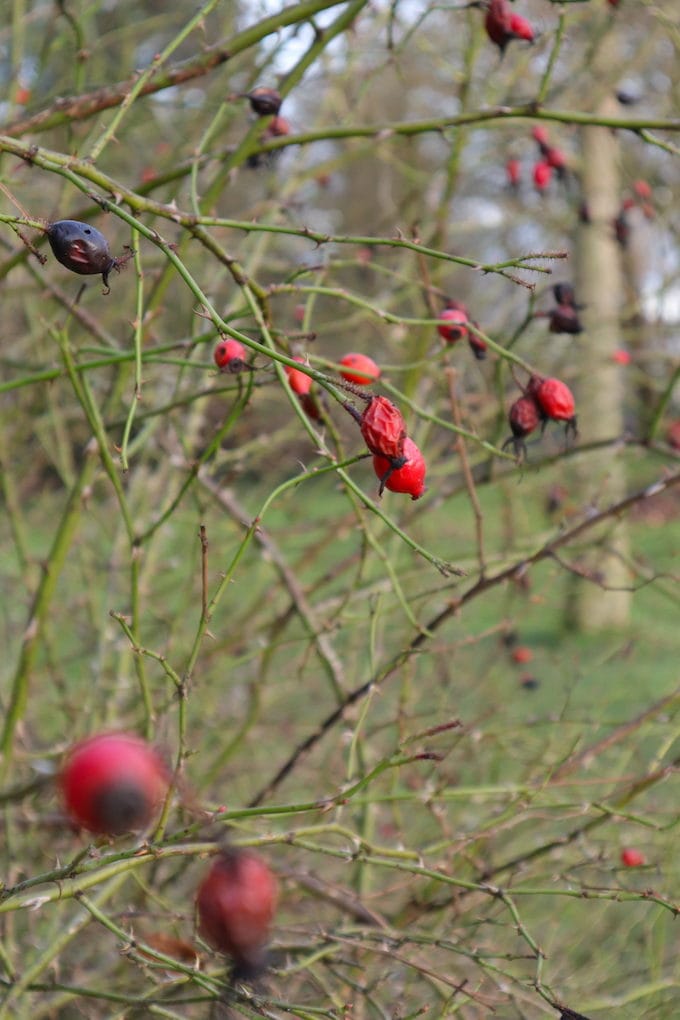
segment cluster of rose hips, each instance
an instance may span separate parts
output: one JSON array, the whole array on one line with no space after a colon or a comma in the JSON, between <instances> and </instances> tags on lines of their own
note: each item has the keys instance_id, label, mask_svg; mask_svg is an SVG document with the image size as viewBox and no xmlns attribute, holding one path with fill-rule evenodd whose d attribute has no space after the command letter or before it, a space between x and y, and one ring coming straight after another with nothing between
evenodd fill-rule
<instances>
[{"instance_id":1,"label":"cluster of rose hips","mask_svg":"<svg viewBox=\"0 0 680 1020\"><path fill-rule=\"evenodd\" d=\"M358 423L365 442L373 457L373 466L379 482L379 496L386 488L391 491L408 494L415 500L424 495L426 467L423 455L413 440L408 437L403 417L397 407L385 397L371 394L365 397L366 405L362 413L347 401L344 406ZM340 361L340 375L358 395L357 387L364 387L376 381L381 373L375 361L363 353L349 352ZM313 380L310 375L291 366L284 367L291 390L299 397L306 414L315 419L320 416L312 391ZM237 341L230 339L218 342L213 353L214 361L222 371L239 372L244 368L245 348ZM296 356L294 361L304 365L304 358Z\"/></svg>"},{"instance_id":2,"label":"cluster of rose hips","mask_svg":"<svg viewBox=\"0 0 680 1020\"><path fill-rule=\"evenodd\" d=\"M503 445L503 449L512 446L518 459L526 456L525 438L540 426L544 427L548 420L565 422L567 434L577 435L577 425L574 396L568 386L559 379L533 374L530 378L521 396L511 406L508 417L512 434Z\"/></svg>"},{"instance_id":3,"label":"cluster of rose hips","mask_svg":"<svg viewBox=\"0 0 680 1020\"><path fill-rule=\"evenodd\" d=\"M633 182L633 195L625 197L613 222L613 226L616 239L622 248L627 248L630 240L631 225L630 220L630 213L632 209L638 207L646 219L650 221L655 218L655 210L651 201L652 195L652 189L647 181L640 179Z\"/></svg>"},{"instance_id":4,"label":"cluster of rose hips","mask_svg":"<svg viewBox=\"0 0 680 1020\"><path fill-rule=\"evenodd\" d=\"M59 783L65 808L72 823L95 834L111 837L145 830L153 821L170 790L170 772L160 753L152 746L135 735L119 732L107 732L90 737L72 747L67 754L60 770ZM239 977L253 977L264 965L266 947L278 897L277 882L265 861L250 851L228 849L222 851L205 874L197 890L196 903L200 935L215 949L229 956Z\"/></svg>"},{"instance_id":5,"label":"cluster of rose hips","mask_svg":"<svg viewBox=\"0 0 680 1020\"><path fill-rule=\"evenodd\" d=\"M559 180L564 180L567 174L567 159L562 149L550 142L548 131L544 125L536 125L532 130L532 138L538 145L540 157L534 164L532 171L532 178L534 186L539 193L544 193L552 181L553 173L557 174ZM507 160L505 168L507 180L510 187L515 190L519 187L521 180L522 167L519 159L512 157Z\"/></svg>"},{"instance_id":6,"label":"cluster of rose hips","mask_svg":"<svg viewBox=\"0 0 680 1020\"><path fill-rule=\"evenodd\" d=\"M508 44L513 40L521 40L533 43L536 38L536 32L528 20L514 11L509 0L486 0L478 5L483 7L485 11L484 25L488 37L499 49L502 57Z\"/></svg>"}]
</instances>

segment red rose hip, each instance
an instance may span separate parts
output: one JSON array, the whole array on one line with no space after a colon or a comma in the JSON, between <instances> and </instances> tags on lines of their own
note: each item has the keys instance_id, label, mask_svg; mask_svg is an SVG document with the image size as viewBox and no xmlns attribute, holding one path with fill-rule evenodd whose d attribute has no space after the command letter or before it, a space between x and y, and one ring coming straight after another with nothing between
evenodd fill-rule
<instances>
[{"instance_id":1,"label":"red rose hip","mask_svg":"<svg viewBox=\"0 0 680 1020\"><path fill-rule=\"evenodd\" d=\"M66 810L73 823L97 834L116 835L141 830L149 824L165 797L169 783L168 770L158 752L143 740L134 735L120 732L110 732L91 737L75 745L67 754L59 776L59 782Z\"/></svg>"},{"instance_id":2,"label":"red rose hip","mask_svg":"<svg viewBox=\"0 0 680 1020\"><path fill-rule=\"evenodd\" d=\"M452 344L468 336L468 328L467 330L468 316L467 309L458 303L452 303L451 306L446 308L440 313L439 318L441 324L437 326L437 331L442 338L448 343Z\"/></svg>"},{"instance_id":3,"label":"red rose hip","mask_svg":"<svg viewBox=\"0 0 680 1020\"><path fill-rule=\"evenodd\" d=\"M241 371L245 364L246 350L243 344L232 338L228 338L217 343L213 352L213 358L218 368L223 371L227 371L231 373L237 373Z\"/></svg>"},{"instance_id":4,"label":"red rose hip","mask_svg":"<svg viewBox=\"0 0 680 1020\"><path fill-rule=\"evenodd\" d=\"M338 364L345 366L340 372L341 376L348 381L360 385L368 385L378 379L381 373L377 364L369 357L360 353L350 352L343 357Z\"/></svg>"},{"instance_id":5,"label":"red rose hip","mask_svg":"<svg viewBox=\"0 0 680 1020\"><path fill-rule=\"evenodd\" d=\"M291 388L295 393L301 396L309 393L311 389L313 381L311 377L305 373L289 366L285 366L285 371L288 377L288 381ZM304 359L300 357L295 357L294 360L300 364L304 364Z\"/></svg>"},{"instance_id":6,"label":"red rose hip","mask_svg":"<svg viewBox=\"0 0 680 1020\"><path fill-rule=\"evenodd\" d=\"M199 887L196 898L200 935L215 949L232 957L239 972L244 976L252 975L264 967L265 951L278 898L278 885L275 877L263 859L250 851L231 849L224 852L214 861Z\"/></svg>"},{"instance_id":7,"label":"red rose hip","mask_svg":"<svg viewBox=\"0 0 680 1020\"><path fill-rule=\"evenodd\" d=\"M639 867L645 864L646 862L644 855L638 850L634 848L624 848L620 855L622 864L626 867Z\"/></svg>"},{"instance_id":8,"label":"red rose hip","mask_svg":"<svg viewBox=\"0 0 680 1020\"><path fill-rule=\"evenodd\" d=\"M405 461L401 467L395 468L390 460L382 456L374 455L373 464L376 475L380 482L380 496L385 488L398 493L409 494L413 500L419 499L425 492L426 463L420 450L413 440L406 436L403 450Z\"/></svg>"},{"instance_id":9,"label":"red rose hip","mask_svg":"<svg viewBox=\"0 0 680 1020\"><path fill-rule=\"evenodd\" d=\"M554 378L546 378L532 384L530 380L530 388L536 402L543 416L553 420L561 420L569 422L574 419L575 405L574 397L568 386L558 379Z\"/></svg>"}]
</instances>

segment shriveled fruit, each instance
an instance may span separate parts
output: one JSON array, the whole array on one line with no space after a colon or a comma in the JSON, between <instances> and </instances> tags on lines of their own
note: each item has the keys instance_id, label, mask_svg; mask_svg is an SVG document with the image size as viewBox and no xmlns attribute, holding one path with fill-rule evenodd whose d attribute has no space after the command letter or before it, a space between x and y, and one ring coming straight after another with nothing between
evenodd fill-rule
<instances>
[{"instance_id":1,"label":"shriveled fruit","mask_svg":"<svg viewBox=\"0 0 680 1020\"><path fill-rule=\"evenodd\" d=\"M373 460L373 465L376 475L380 482L379 494L386 488L393 492L409 494L413 500L419 499L425 492L426 463L420 450L416 444L410 437L406 437L403 449L405 461L401 467L395 468L390 460L382 456L374 455Z\"/></svg>"},{"instance_id":2,"label":"shriveled fruit","mask_svg":"<svg viewBox=\"0 0 680 1020\"><path fill-rule=\"evenodd\" d=\"M278 884L266 861L251 851L231 849L221 853L212 864L197 891L196 900L200 935L215 949L232 957L242 977L251 976L263 967L265 960L265 952L278 899Z\"/></svg>"},{"instance_id":3,"label":"shriveled fruit","mask_svg":"<svg viewBox=\"0 0 680 1020\"><path fill-rule=\"evenodd\" d=\"M563 304L558 304L551 312L549 316L549 331L558 334L570 334L574 335L583 332L583 326L578 315L577 311L573 305Z\"/></svg>"},{"instance_id":4,"label":"shriveled fruit","mask_svg":"<svg viewBox=\"0 0 680 1020\"><path fill-rule=\"evenodd\" d=\"M380 369L374 360L366 355L360 353L350 352L341 358L339 364L345 367L340 372L341 376L346 380L359 385L368 385L378 379L380 375Z\"/></svg>"},{"instance_id":5,"label":"shriveled fruit","mask_svg":"<svg viewBox=\"0 0 680 1020\"><path fill-rule=\"evenodd\" d=\"M401 411L389 400L382 396L373 396L360 417L360 429L366 445L371 453L388 459L394 468L398 468L405 462L404 449L406 437L406 426Z\"/></svg>"},{"instance_id":6,"label":"shriveled fruit","mask_svg":"<svg viewBox=\"0 0 680 1020\"><path fill-rule=\"evenodd\" d=\"M68 815L74 823L94 833L115 835L143 829L150 823L167 792L169 781L168 770L156 749L135 735L118 732L109 732L93 736L77 744L67 753L59 778L62 796Z\"/></svg>"},{"instance_id":7,"label":"shriveled fruit","mask_svg":"<svg viewBox=\"0 0 680 1020\"><path fill-rule=\"evenodd\" d=\"M513 403L508 414L508 419L512 434L503 445L504 450L509 446L513 447L516 456L520 458L526 455L526 445L524 441L525 437L535 430L541 422L541 415L540 410L533 396L525 394Z\"/></svg>"},{"instance_id":8,"label":"shriveled fruit","mask_svg":"<svg viewBox=\"0 0 680 1020\"><path fill-rule=\"evenodd\" d=\"M105 287L108 292L108 277L112 269L118 270L130 258L132 253L116 258L111 255L108 242L101 232L89 224L73 220L61 220L50 224L46 231L50 246L57 260L68 269L80 275L101 275Z\"/></svg>"}]
</instances>

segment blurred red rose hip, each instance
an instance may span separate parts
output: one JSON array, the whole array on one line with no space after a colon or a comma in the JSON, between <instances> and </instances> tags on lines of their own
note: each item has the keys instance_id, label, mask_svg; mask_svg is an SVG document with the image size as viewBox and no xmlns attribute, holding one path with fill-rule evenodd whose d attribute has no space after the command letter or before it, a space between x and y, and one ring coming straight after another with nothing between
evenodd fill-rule
<instances>
[{"instance_id":1,"label":"blurred red rose hip","mask_svg":"<svg viewBox=\"0 0 680 1020\"><path fill-rule=\"evenodd\" d=\"M288 377L288 381L291 388L295 393L301 396L309 393L311 389L313 381L310 376L303 372L290 366L285 366L285 371ZM300 364L304 364L304 359L300 357L295 357L294 360Z\"/></svg>"},{"instance_id":2,"label":"blurred red rose hip","mask_svg":"<svg viewBox=\"0 0 680 1020\"><path fill-rule=\"evenodd\" d=\"M212 864L197 891L196 900L200 935L215 949L232 957L240 973L245 976L254 974L264 966L265 952L278 899L278 885L275 877L263 859L251 851L231 849L221 853Z\"/></svg>"},{"instance_id":3,"label":"blurred red rose hip","mask_svg":"<svg viewBox=\"0 0 680 1020\"><path fill-rule=\"evenodd\" d=\"M621 853L621 862L626 867L638 867L644 865L646 862L644 855L639 850L632 848L624 848Z\"/></svg>"},{"instance_id":4,"label":"blurred red rose hip","mask_svg":"<svg viewBox=\"0 0 680 1020\"><path fill-rule=\"evenodd\" d=\"M119 732L110 732L93 736L77 744L68 751L59 776L59 783L65 807L72 822L94 833L114 836L143 829L151 822L166 795L169 784L168 769L156 749L135 735Z\"/></svg>"}]
</instances>

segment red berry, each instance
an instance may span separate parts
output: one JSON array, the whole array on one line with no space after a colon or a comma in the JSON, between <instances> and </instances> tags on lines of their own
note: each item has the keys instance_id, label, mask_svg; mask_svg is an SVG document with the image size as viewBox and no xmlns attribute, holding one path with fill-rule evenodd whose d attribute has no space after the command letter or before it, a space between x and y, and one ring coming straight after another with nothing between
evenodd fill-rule
<instances>
[{"instance_id":1,"label":"red berry","mask_svg":"<svg viewBox=\"0 0 680 1020\"><path fill-rule=\"evenodd\" d=\"M373 465L376 475L380 481L380 495L385 487L393 492L409 494L413 500L419 499L425 492L424 480L426 473L426 463L420 450L410 437L406 437L404 444L403 451L406 461L400 468L394 468L390 460L382 456L374 455L373 460Z\"/></svg>"},{"instance_id":2,"label":"red berry","mask_svg":"<svg viewBox=\"0 0 680 1020\"><path fill-rule=\"evenodd\" d=\"M525 664L533 660L533 652L528 646L518 646L512 651L511 656L514 662L518 664Z\"/></svg>"},{"instance_id":3,"label":"red berry","mask_svg":"<svg viewBox=\"0 0 680 1020\"><path fill-rule=\"evenodd\" d=\"M213 948L232 957L241 973L252 974L261 969L278 898L278 885L275 877L264 860L252 852L233 849L223 852L213 863L200 885L196 897L200 934Z\"/></svg>"},{"instance_id":4,"label":"red berry","mask_svg":"<svg viewBox=\"0 0 680 1020\"><path fill-rule=\"evenodd\" d=\"M358 385L368 385L378 379L381 373L377 364L369 357L363 354L351 352L346 354L339 363L352 371L340 371L343 378Z\"/></svg>"},{"instance_id":5,"label":"red berry","mask_svg":"<svg viewBox=\"0 0 680 1020\"><path fill-rule=\"evenodd\" d=\"M514 188L519 186L521 174L521 164L519 160L515 158L511 158L507 160L505 167L506 175L509 185Z\"/></svg>"},{"instance_id":6,"label":"red berry","mask_svg":"<svg viewBox=\"0 0 680 1020\"><path fill-rule=\"evenodd\" d=\"M626 848L622 850L620 857L622 864L627 867L638 867L644 865L646 862L644 855L639 850L632 848Z\"/></svg>"},{"instance_id":7,"label":"red berry","mask_svg":"<svg viewBox=\"0 0 680 1020\"><path fill-rule=\"evenodd\" d=\"M73 823L95 833L116 835L145 828L150 822L166 794L169 783L168 770L157 751L141 739L131 734L111 732L91 737L77 744L68 752L60 773L59 782L66 809Z\"/></svg>"},{"instance_id":8,"label":"red berry","mask_svg":"<svg viewBox=\"0 0 680 1020\"><path fill-rule=\"evenodd\" d=\"M361 433L368 448L371 453L388 459L394 467L399 467L404 463L406 428L402 414L394 404L383 396L374 396L363 411L360 422Z\"/></svg>"},{"instance_id":9,"label":"red berry","mask_svg":"<svg viewBox=\"0 0 680 1020\"><path fill-rule=\"evenodd\" d=\"M533 178L534 184L537 190L542 191L548 187L552 177L552 168L548 162L544 161L539 161L534 165L533 172Z\"/></svg>"},{"instance_id":10,"label":"red berry","mask_svg":"<svg viewBox=\"0 0 680 1020\"><path fill-rule=\"evenodd\" d=\"M280 116L275 116L269 124L265 132L267 137L276 137L285 136L289 134L291 130L290 123L284 118Z\"/></svg>"},{"instance_id":11,"label":"red berry","mask_svg":"<svg viewBox=\"0 0 680 1020\"><path fill-rule=\"evenodd\" d=\"M534 126L531 133L532 137L537 143L542 150L549 148L549 136L547 127L539 124Z\"/></svg>"},{"instance_id":12,"label":"red berry","mask_svg":"<svg viewBox=\"0 0 680 1020\"><path fill-rule=\"evenodd\" d=\"M643 179L637 179L633 185L633 189L638 198L645 200L651 199L652 191L651 187L647 181Z\"/></svg>"},{"instance_id":13,"label":"red berry","mask_svg":"<svg viewBox=\"0 0 680 1020\"><path fill-rule=\"evenodd\" d=\"M510 29L512 37L533 43L535 37L535 33L532 25L527 19L515 13L511 13L510 22Z\"/></svg>"},{"instance_id":14,"label":"red berry","mask_svg":"<svg viewBox=\"0 0 680 1020\"><path fill-rule=\"evenodd\" d=\"M437 326L437 331L444 340L449 343L454 343L468 336L468 329L466 328L468 321L468 316L467 311L463 305L462 307L457 303L452 303L452 306L446 308L440 313L439 318L443 324Z\"/></svg>"},{"instance_id":15,"label":"red berry","mask_svg":"<svg viewBox=\"0 0 680 1020\"><path fill-rule=\"evenodd\" d=\"M619 365L626 366L630 364L632 359L630 353L623 349L616 349L612 355L612 360Z\"/></svg>"},{"instance_id":16,"label":"red berry","mask_svg":"<svg viewBox=\"0 0 680 1020\"><path fill-rule=\"evenodd\" d=\"M562 150L557 148L557 146L549 146L545 151L545 162L555 170L564 171L567 166L567 158Z\"/></svg>"},{"instance_id":17,"label":"red berry","mask_svg":"<svg viewBox=\"0 0 680 1020\"><path fill-rule=\"evenodd\" d=\"M531 391L543 417L554 420L560 420L570 423L574 421L575 403L573 395L568 387L561 380L554 378L539 379L533 376L527 389Z\"/></svg>"},{"instance_id":18,"label":"red berry","mask_svg":"<svg viewBox=\"0 0 680 1020\"><path fill-rule=\"evenodd\" d=\"M489 0L484 22L486 32L490 40L498 46L502 56L509 41L515 37L511 27L512 10L508 0Z\"/></svg>"},{"instance_id":19,"label":"red berry","mask_svg":"<svg viewBox=\"0 0 680 1020\"><path fill-rule=\"evenodd\" d=\"M285 371L288 377L288 381L293 392L299 395L303 395L309 393L313 382L312 378L307 374L289 366L285 366ZM293 360L304 365L304 359L296 356Z\"/></svg>"},{"instance_id":20,"label":"red berry","mask_svg":"<svg viewBox=\"0 0 680 1020\"><path fill-rule=\"evenodd\" d=\"M234 373L241 371L245 362L246 350L243 344L232 338L219 341L215 347L213 353L213 358L218 368Z\"/></svg>"}]
</instances>

